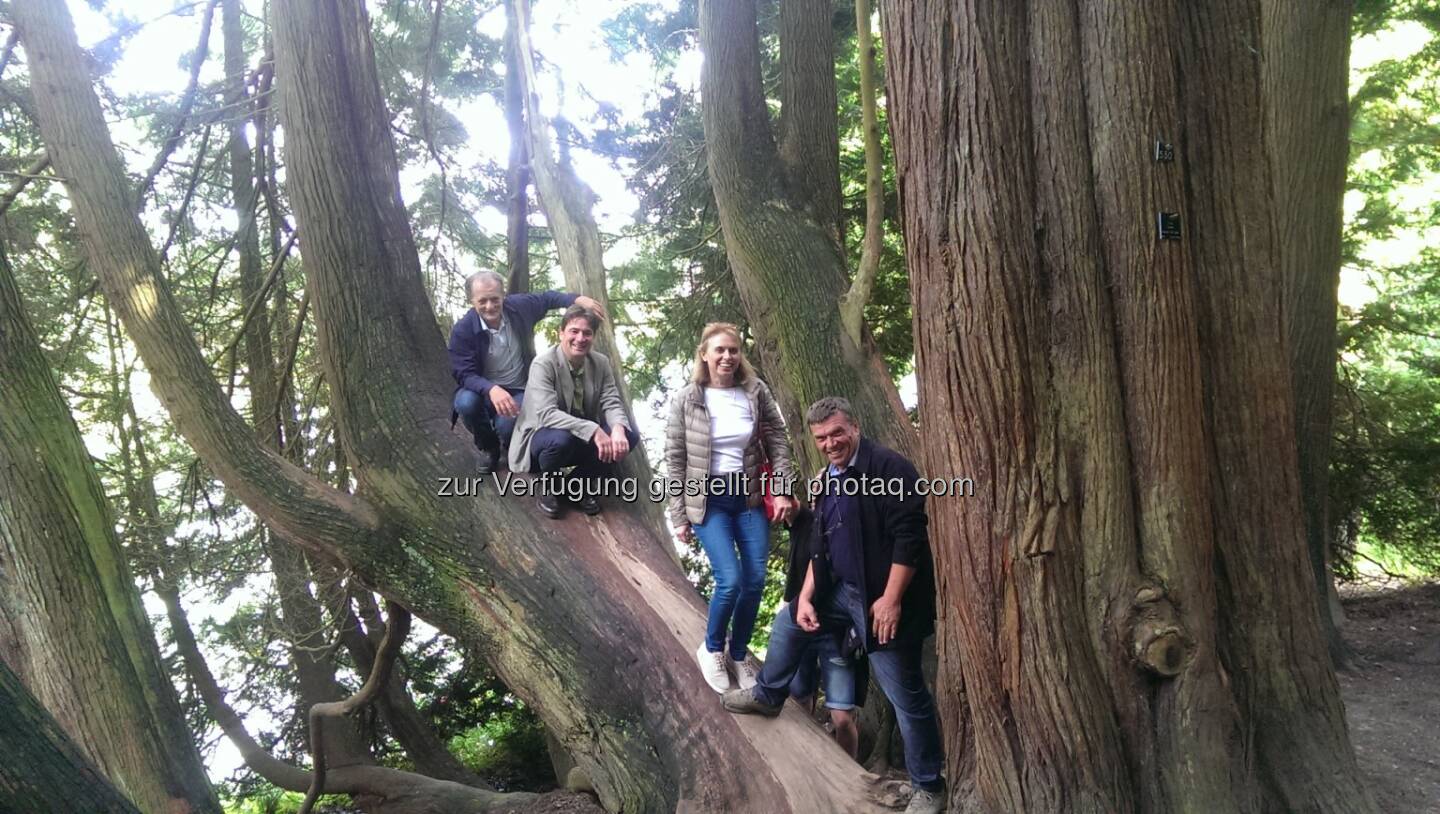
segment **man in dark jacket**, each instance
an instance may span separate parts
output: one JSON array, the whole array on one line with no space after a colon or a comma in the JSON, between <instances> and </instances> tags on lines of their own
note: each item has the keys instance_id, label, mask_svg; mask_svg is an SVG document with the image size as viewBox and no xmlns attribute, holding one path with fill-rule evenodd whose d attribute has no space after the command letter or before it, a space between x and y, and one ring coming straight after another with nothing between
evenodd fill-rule
<instances>
[{"instance_id":1,"label":"man in dark jacket","mask_svg":"<svg viewBox=\"0 0 1440 814\"><path fill-rule=\"evenodd\" d=\"M497 465L502 444L507 446L523 401L529 367L534 355L533 331L537 322L549 311L578 303L604 318L604 310L590 297L553 291L504 295L505 279L494 271L482 271L468 277L465 282L466 297L473 307L452 329L448 347L453 376L458 384L453 403L452 425L456 416L463 419L482 455L478 474L490 474Z\"/></svg>"},{"instance_id":2,"label":"man in dark jacket","mask_svg":"<svg viewBox=\"0 0 1440 814\"><path fill-rule=\"evenodd\" d=\"M810 490L815 499L809 549L792 558L785 595L794 597L790 613L780 613L774 622L765 664L755 688L730 691L721 700L730 712L777 715L808 646L822 635L842 640L842 652L865 652L874 677L895 709L914 793L907 814L939 812L945 808L945 786L940 774L943 756L936 709L921 668L921 643L934 631L935 609L933 569L922 490L915 487L920 478L914 466L901 455L862 436L848 401L840 398L824 398L812 405L806 417L813 439L830 464Z\"/></svg>"}]
</instances>

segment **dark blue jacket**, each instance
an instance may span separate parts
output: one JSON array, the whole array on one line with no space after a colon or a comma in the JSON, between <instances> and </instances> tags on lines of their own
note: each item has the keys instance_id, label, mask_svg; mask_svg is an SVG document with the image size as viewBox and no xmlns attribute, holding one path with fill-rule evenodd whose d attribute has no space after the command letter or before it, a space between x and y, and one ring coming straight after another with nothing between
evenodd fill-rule
<instances>
[{"instance_id":1,"label":"dark blue jacket","mask_svg":"<svg viewBox=\"0 0 1440 814\"><path fill-rule=\"evenodd\" d=\"M850 529L859 529L863 552L864 582L867 607L884 594L892 563L915 567L916 571L902 599L900 623L896 638L887 646L918 643L933 632L936 613L933 566L924 497L915 493L915 482L920 478L914 466L902 455L862 436L854 464L857 476L883 488L871 488L871 494L861 494L847 502L852 509L842 521ZM792 551L787 576L785 597L790 600L802 589L806 565L814 565L817 599L832 587L827 538L819 521L827 496L822 492L814 498L813 515L792 526ZM880 649L872 631L867 625L865 651ZM903 484L904 495L896 495L892 485Z\"/></svg>"},{"instance_id":2,"label":"dark blue jacket","mask_svg":"<svg viewBox=\"0 0 1440 814\"><path fill-rule=\"evenodd\" d=\"M488 356L489 332L483 329L480 315L471 307L452 329L447 349L457 389L467 389L486 396L495 384L484 375L484 367ZM523 358L527 369L534 357L533 334L535 325L549 310L566 308L573 304L579 295L563 292L547 291L539 294L521 293L507 295L502 302L503 319L514 327L524 346Z\"/></svg>"}]
</instances>

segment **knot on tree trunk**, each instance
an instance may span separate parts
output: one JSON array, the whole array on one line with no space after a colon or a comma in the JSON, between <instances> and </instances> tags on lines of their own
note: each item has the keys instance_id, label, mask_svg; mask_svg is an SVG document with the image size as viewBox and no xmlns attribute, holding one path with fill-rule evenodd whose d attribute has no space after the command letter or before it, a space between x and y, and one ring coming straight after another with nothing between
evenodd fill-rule
<instances>
[{"instance_id":1,"label":"knot on tree trunk","mask_svg":"<svg viewBox=\"0 0 1440 814\"><path fill-rule=\"evenodd\" d=\"M1193 642L1179 622L1176 610L1159 586L1148 585L1137 591L1133 607L1132 628L1132 656L1142 668L1158 676L1172 677L1180 673L1188 659L1193 648Z\"/></svg>"}]
</instances>

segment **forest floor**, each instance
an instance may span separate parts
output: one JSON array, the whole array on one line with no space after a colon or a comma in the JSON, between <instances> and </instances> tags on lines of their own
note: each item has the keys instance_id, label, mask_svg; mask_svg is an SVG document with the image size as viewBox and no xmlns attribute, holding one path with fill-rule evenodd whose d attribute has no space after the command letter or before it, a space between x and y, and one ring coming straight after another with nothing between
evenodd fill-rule
<instances>
[{"instance_id":1,"label":"forest floor","mask_svg":"<svg viewBox=\"0 0 1440 814\"><path fill-rule=\"evenodd\" d=\"M1349 668L1339 674L1351 735L1361 770L1369 780L1382 812L1400 814L1440 811L1440 583L1430 582L1397 588L1342 590L1342 600L1347 618L1342 627L1343 637L1354 653Z\"/></svg>"}]
</instances>

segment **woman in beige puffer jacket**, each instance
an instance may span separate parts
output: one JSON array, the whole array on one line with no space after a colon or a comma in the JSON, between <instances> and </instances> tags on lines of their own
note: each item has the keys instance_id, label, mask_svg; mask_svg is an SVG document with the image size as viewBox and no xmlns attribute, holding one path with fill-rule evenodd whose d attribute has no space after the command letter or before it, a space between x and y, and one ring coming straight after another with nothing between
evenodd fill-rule
<instances>
[{"instance_id":1,"label":"woman in beige puffer jacket","mask_svg":"<svg viewBox=\"0 0 1440 814\"><path fill-rule=\"evenodd\" d=\"M769 545L768 525L763 506L761 467L768 459L773 475L777 521L787 521L798 505L780 485L794 482L792 459L783 417L768 387L756 375L741 351L739 329L728 323L710 323L701 334L692 381L673 398L667 424L665 454L670 519L683 539L693 533L704 548L715 578L708 616L706 637L695 654L708 685L721 694L730 688L730 667L743 687L753 686L758 673L746 656L763 592Z\"/></svg>"}]
</instances>

